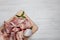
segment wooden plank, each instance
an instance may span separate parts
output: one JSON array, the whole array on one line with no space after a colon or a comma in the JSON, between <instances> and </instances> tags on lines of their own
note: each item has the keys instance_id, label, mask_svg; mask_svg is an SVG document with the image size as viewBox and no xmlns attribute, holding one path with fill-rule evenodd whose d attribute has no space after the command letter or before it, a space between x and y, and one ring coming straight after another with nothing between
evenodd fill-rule
<instances>
[{"instance_id":1,"label":"wooden plank","mask_svg":"<svg viewBox=\"0 0 60 40\"><path fill-rule=\"evenodd\" d=\"M32 29L33 35L38 29L38 28L36 24L26 15L26 12L24 15L31 23L33 27ZM17 12L17 15L19 15L24 11L21 10ZM6 21L8 22L13 19L13 17L17 17L15 15L12 17L8 20ZM26 37L25 36L24 40L28 40L29 36L28 38ZM0 30L4 29L3 28L3 24L1 28L0 26Z\"/></svg>"}]
</instances>

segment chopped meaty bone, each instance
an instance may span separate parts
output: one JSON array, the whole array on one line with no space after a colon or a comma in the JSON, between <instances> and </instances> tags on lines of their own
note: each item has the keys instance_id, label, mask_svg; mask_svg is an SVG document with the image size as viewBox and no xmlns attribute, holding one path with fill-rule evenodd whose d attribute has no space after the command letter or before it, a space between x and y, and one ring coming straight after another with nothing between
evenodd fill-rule
<instances>
[{"instance_id":1,"label":"chopped meaty bone","mask_svg":"<svg viewBox=\"0 0 60 40\"><path fill-rule=\"evenodd\" d=\"M18 24L18 18L14 17L11 21L12 22L16 25Z\"/></svg>"},{"instance_id":2,"label":"chopped meaty bone","mask_svg":"<svg viewBox=\"0 0 60 40\"><path fill-rule=\"evenodd\" d=\"M12 29L13 32L17 32L21 29L20 28L16 28L16 27Z\"/></svg>"},{"instance_id":3,"label":"chopped meaty bone","mask_svg":"<svg viewBox=\"0 0 60 40\"><path fill-rule=\"evenodd\" d=\"M13 25L12 26L16 27L16 26L13 22L9 22Z\"/></svg>"},{"instance_id":4,"label":"chopped meaty bone","mask_svg":"<svg viewBox=\"0 0 60 40\"><path fill-rule=\"evenodd\" d=\"M9 23L5 21L4 22L4 27L6 27L6 29L9 25Z\"/></svg>"},{"instance_id":5,"label":"chopped meaty bone","mask_svg":"<svg viewBox=\"0 0 60 40\"><path fill-rule=\"evenodd\" d=\"M20 27L22 30L27 28L23 25L25 24L20 24L21 26Z\"/></svg>"},{"instance_id":6,"label":"chopped meaty bone","mask_svg":"<svg viewBox=\"0 0 60 40\"><path fill-rule=\"evenodd\" d=\"M22 23L26 20L24 19L19 19L18 22L19 23L21 24Z\"/></svg>"},{"instance_id":7,"label":"chopped meaty bone","mask_svg":"<svg viewBox=\"0 0 60 40\"><path fill-rule=\"evenodd\" d=\"M1 33L7 32L6 31L4 27L1 31Z\"/></svg>"},{"instance_id":8,"label":"chopped meaty bone","mask_svg":"<svg viewBox=\"0 0 60 40\"><path fill-rule=\"evenodd\" d=\"M3 35L0 34L0 40L5 40Z\"/></svg>"},{"instance_id":9,"label":"chopped meaty bone","mask_svg":"<svg viewBox=\"0 0 60 40\"><path fill-rule=\"evenodd\" d=\"M0 40L8 40L7 36L6 38L5 36L6 35L2 34L1 30L0 33Z\"/></svg>"},{"instance_id":10,"label":"chopped meaty bone","mask_svg":"<svg viewBox=\"0 0 60 40\"><path fill-rule=\"evenodd\" d=\"M31 23L27 18L24 22L25 27L27 28L31 28Z\"/></svg>"},{"instance_id":11,"label":"chopped meaty bone","mask_svg":"<svg viewBox=\"0 0 60 40\"><path fill-rule=\"evenodd\" d=\"M6 37L8 37L8 35L5 31L3 35Z\"/></svg>"},{"instance_id":12,"label":"chopped meaty bone","mask_svg":"<svg viewBox=\"0 0 60 40\"><path fill-rule=\"evenodd\" d=\"M7 27L9 28L6 28L6 32L9 33L11 32L11 27Z\"/></svg>"},{"instance_id":13,"label":"chopped meaty bone","mask_svg":"<svg viewBox=\"0 0 60 40\"><path fill-rule=\"evenodd\" d=\"M0 29L0 35L4 34L2 33Z\"/></svg>"},{"instance_id":14,"label":"chopped meaty bone","mask_svg":"<svg viewBox=\"0 0 60 40\"><path fill-rule=\"evenodd\" d=\"M24 24L21 24L17 25L17 28L21 27L20 28L21 30L26 29L25 25Z\"/></svg>"},{"instance_id":15,"label":"chopped meaty bone","mask_svg":"<svg viewBox=\"0 0 60 40\"><path fill-rule=\"evenodd\" d=\"M8 29L5 30L7 31L5 32L10 33L10 30Z\"/></svg>"},{"instance_id":16,"label":"chopped meaty bone","mask_svg":"<svg viewBox=\"0 0 60 40\"><path fill-rule=\"evenodd\" d=\"M0 30L0 34L4 35L4 37L8 37L10 35L8 34L7 34L5 30L1 29L3 30ZM3 31L3 32L2 33L2 31Z\"/></svg>"},{"instance_id":17,"label":"chopped meaty bone","mask_svg":"<svg viewBox=\"0 0 60 40\"><path fill-rule=\"evenodd\" d=\"M16 40L15 32L11 32L10 39L11 40Z\"/></svg>"},{"instance_id":18,"label":"chopped meaty bone","mask_svg":"<svg viewBox=\"0 0 60 40\"><path fill-rule=\"evenodd\" d=\"M4 27L7 33L11 33L10 32L12 28L10 24L6 22L4 22Z\"/></svg>"},{"instance_id":19,"label":"chopped meaty bone","mask_svg":"<svg viewBox=\"0 0 60 40\"><path fill-rule=\"evenodd\" d=\"M24 36L23 38L23 31L19 31L18 33L17 31L16 38L17 36L17 40L23 40Z\"/></svg>"},{"instance_id":20,"label":"chopped meaty bone","mask_svg":"<svg viewBox=\"0 0 60 40\"><path fill-rule=\"evenodd\" d=\"M9 40L13 40L14 39L10 36Z\"/></svg>"}]
</instances>

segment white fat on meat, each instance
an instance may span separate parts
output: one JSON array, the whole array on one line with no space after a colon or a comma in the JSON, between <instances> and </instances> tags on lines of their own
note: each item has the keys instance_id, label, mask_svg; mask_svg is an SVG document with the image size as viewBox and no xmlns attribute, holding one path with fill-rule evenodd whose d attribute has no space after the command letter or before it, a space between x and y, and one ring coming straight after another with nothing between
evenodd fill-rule
<instances>
[{"instance_id":1,"label":"white fat on meat","mask_svg":"<svg viewBox=\"0 0 60 40\"><path fill-rule=\"evenodd\" d=\"M19 31L18 33L17 31L16 38L17 36L17 40L23 40L24 36L23 38L23 31Z\"/></svg>"},{"instance_id":2,"label":"white fat on meat","mask_svg":"<svg viewBox=\"0 0 60 40\"><path fill-rule=\"evenodd\" d=\"M15 27L16 25L12 22L9 23L13 24L11 25Z\"/></svg>"},{"instance_id":3,"label":"white fat on meat","mask_svg":"<svg viewBox=\"0 0 60 40\"><path fill-rule=\"evenodd\" d=\"M20 29L15 27L15 28L12 29L12 31L16 32L20 30Z\"/></svg>"},{"instance_id":4,"label":"white fat on meat","mask_svg":"<svg viewBox=\"0 0 60 40\"><path fill-rule=\"evenodd\" d=\"M20 24L24 22L26 20L19 19L18 22Z\"/></svg>"}]
</instances>

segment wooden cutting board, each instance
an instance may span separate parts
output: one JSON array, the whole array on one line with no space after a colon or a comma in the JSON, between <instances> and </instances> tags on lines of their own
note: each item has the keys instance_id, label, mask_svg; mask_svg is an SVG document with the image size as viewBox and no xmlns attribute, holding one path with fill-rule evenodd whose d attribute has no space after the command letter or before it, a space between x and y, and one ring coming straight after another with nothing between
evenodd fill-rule
<instances>
[{"instance_id":1,"label":"wooden cutting board","mask_svg":"<svg viewBox=\"0 0 60 40\"><path fill-rule=\"evenodd\" d=\"M38 28L36 24L26 15L26 12L24 15L31 23L33 27L32 29L33 35L38 29ZM22 14L23 11L21 10L16 13L18 15ZM7 21L8 23L11 19L12 20L13 17L15 17L15 15L8 20ZM24 37L24 40L28 40L29 37ZM0 27L0 31L1 30L4 28L3 25Z\"/></svg>"}]
</instances>

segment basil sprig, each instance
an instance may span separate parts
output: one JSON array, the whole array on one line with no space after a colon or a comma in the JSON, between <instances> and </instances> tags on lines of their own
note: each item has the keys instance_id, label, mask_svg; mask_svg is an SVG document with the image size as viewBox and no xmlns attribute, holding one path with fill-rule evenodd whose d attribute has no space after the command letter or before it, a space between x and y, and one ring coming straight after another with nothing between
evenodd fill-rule
<instances>
[{"instance_id":1,"label":"basil sprig","mask_svg":"<svg viewBox=\"0 0 60 40\"><path fill-rule=\"evenodd\" d=\"M18 15L15 16L19 17L26 18L24 15L24 10L23 12L20 16Z\"/></svg>"},{"instance_id":2,"label":"basil sprig","mask_svg":"<svg viewBox=\"0 0 60 40\"><path fill-rule=\"evenodd\" d=\"M24 10L23 13L20 15L23 16L24 14Z\"/></svg>"},{"instance_id":3,"label":"basil sprig","mask_svg":"<svg viewBox=\"0 0 60 40\"><path fill-rule=\"evenodd\" d=\"M16 15L17 17L21 17L22 16Z\"/></svg>"}]
</instances>

